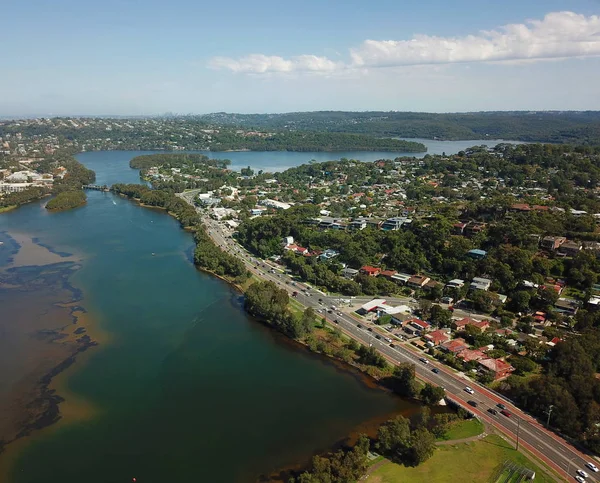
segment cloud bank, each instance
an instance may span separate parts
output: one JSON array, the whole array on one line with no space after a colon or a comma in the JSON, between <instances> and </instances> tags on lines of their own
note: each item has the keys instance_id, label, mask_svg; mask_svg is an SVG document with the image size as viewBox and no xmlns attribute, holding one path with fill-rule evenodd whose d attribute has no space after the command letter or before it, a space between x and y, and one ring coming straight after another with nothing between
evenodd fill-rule
<instances>
[{"instance_id":1,"label":"cloud bank","mask_svg":"<svg viewBox=\"0 0 600 483\"><path fill-rule=\"evenodd\" d=\"M594 15L588 17L571 12L551 12L541 20L530 20L522 24L509 24L490 31L481 31L477 34L460 37L441 37L425 35L415 35L411 40L366 40L357 48L350 49L350 63L336 62L326 57L311 55L304 55L288 58L253 54L236 59L225 57L214 57L209 63L209 67L220 70L229 70L236 73L258 74L275 73L313 73L328 74L351 69L480 62L533 61L596 56L600 56L600 16Z\"/></svg>"}]
</instances>

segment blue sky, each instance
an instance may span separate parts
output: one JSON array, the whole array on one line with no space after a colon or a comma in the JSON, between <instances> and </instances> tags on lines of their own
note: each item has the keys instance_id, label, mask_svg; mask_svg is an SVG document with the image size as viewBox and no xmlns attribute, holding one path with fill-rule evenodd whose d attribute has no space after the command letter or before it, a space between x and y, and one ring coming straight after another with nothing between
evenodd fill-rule
<instances>
[{"instance_id":1,"label":"blue sky","mask_svg":"<svg viewBox=\"0 0 600 483\"><path fill-rule=\"evenodd\" d=\"M206 2L189 0L154 1L30 0L3 5L3 22L0 37L3 52L0 73L0 115L84 115L232 112L278 112L328 109L345 110L405 110L434 112L518 109L600 109L600 0L505 0L501 2L407 0L365 0L284 2L271 0Z\"/></svg>"}]
</instances>

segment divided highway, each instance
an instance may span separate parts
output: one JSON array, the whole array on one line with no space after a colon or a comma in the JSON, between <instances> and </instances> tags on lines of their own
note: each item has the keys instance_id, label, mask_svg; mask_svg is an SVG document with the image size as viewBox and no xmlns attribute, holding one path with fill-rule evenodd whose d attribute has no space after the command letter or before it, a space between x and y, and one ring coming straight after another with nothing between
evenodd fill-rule
<instances>
[{"instance_id":1,"label":"divided highway","mask_svg":"<svg viewBox=\"0 0 600 483\"><path fill-rule=\"evenodd\" d=\"M324 309L322 314L349 336L366 345L372 345L392 363L409 362L415 364L417 377L422 380L444 388L449 397L490 425L494 427L516 443L518 434L519 446L527 450L550 467L566 481L574 481L577 469L583 469L591 474L586 481L597 481L595 473L585 464L596 460L585 455L559 436L547 430L534 418L517 408L508 400L449 368L429 358L427 363L420 361L425 355L396 340L393 343L394 347L384 340L375 337L376 332L367 331L364 321L352 315L335 310L327 314L332 305L338 305L339 297L328 296L293 280L279 269L255 258L234 241L229 236L217 222L205 217L204 221L208 233L221 248L237 256L244 261L251 272L263 279L275 282L291 294L297 290L296 300L304 306L312 307L316 310ZM505 405L510 417L501 414L497 404ZM474 395L464 391L467 386L473 389ZM411 299L397 299L401 303L410 303ZM477 407L470 406L467 401L477 401ZM487 409L497 408L497 414L493 414ZM382 336L391 336L382 332Z\"/></svg>"}]
</instances>

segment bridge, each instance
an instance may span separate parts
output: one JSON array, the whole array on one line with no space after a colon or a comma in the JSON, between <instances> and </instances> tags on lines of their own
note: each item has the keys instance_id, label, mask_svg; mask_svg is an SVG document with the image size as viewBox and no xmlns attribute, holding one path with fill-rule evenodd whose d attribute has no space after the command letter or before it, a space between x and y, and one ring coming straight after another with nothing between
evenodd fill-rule
<instances>
[{"instance_id":1,"label":"bridge","mask_svg":"<svg viewBox=\"0 0 600 483\"><path fill-rule=\"evenodd\" d=\"M106 185L83 185L82 188L85 189L101 191L108 192L110 191L110 188Z\"/></svg>"}]
</instances>

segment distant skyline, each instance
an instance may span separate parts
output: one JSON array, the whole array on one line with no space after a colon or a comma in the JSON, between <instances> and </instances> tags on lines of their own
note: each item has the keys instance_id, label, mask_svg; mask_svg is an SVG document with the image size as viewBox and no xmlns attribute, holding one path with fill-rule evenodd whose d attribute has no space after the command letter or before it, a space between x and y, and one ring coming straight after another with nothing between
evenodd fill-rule
<instances>
[{"instance_id":1,"label":"distant skyline","mask_svg":"<svg viewBox=\"0 0 600 483\"><path fill-rule=\"evenodd\" d=\"M105 115L155 115L168 112L201 114L218 111L252 113L328 110L362 111L366 110L448 112L508 110L600 110L600 0L547 0L539 3L508 0L483 5L480 1L409 0L404 3L390 0L327 2L311 0L289 4L272 0L214 2L209 5L188 0L134 2L130 0L89 1L59 0L52 2L36 0L3 5L3 25L0 36L3 52L0 74L0 116Z\"/></svg>"}]
</instances>

